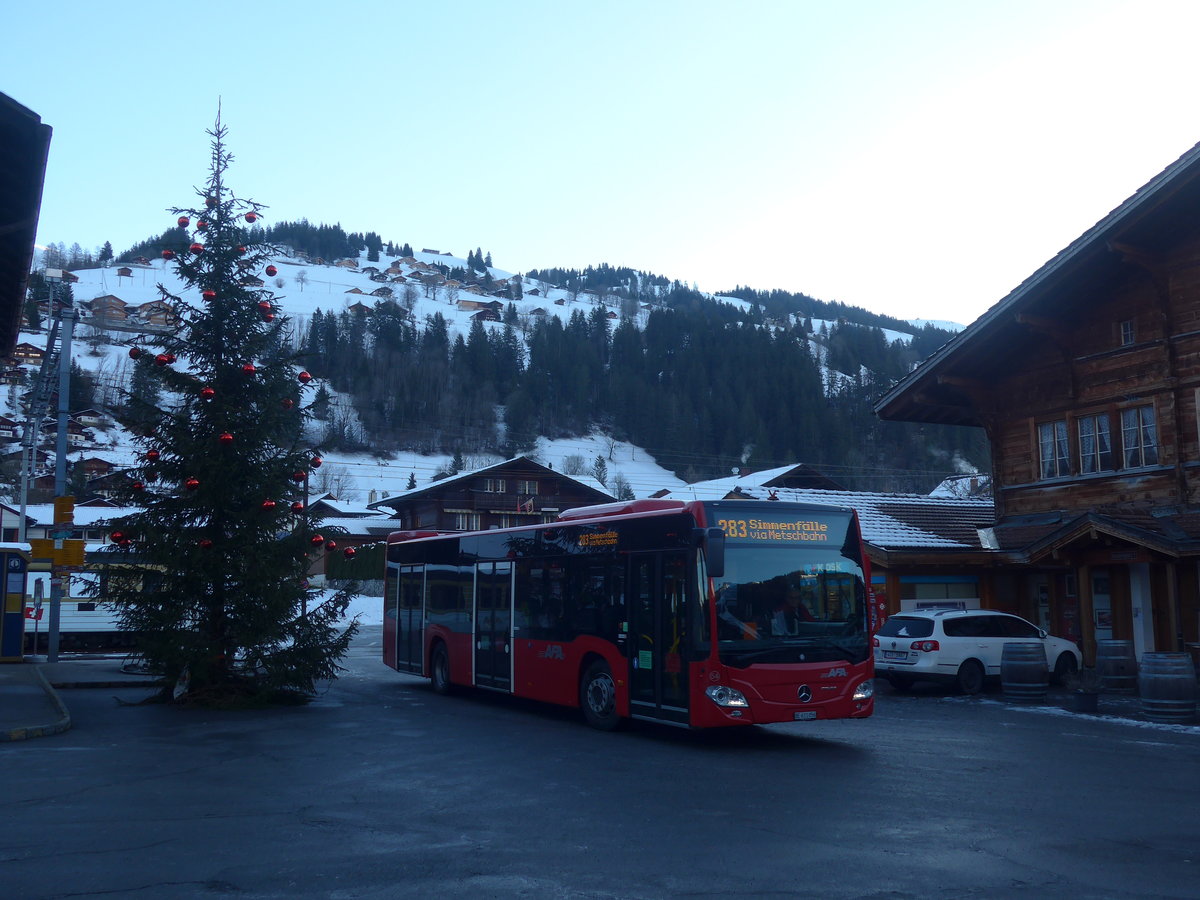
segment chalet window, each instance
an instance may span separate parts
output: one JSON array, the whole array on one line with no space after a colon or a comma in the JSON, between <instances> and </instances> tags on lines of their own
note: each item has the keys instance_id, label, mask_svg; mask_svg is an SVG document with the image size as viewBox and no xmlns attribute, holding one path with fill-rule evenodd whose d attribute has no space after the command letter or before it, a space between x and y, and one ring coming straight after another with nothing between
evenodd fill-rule
<instances>
[{"instance_id":1,"label":"chalet window","mask_svg":"<svg viewBox=\"0 0 1200 900\"><path fill-rule=\"evenodd\" d=\"M1038 424L1040 459L1040 474L1042 478L1053 478L1069 475L1069 456L1067 436L1067 428L1065 420Z\"/></svg>"},{"instance_id":2,"label":"chalet window","mask_svg":"<svg viewBox=\"0 0 1200 900\"><path fill-rule=\"evenodd\" d=\"M479 530L480 526L480 513L455 513L455 529L459 531L472 531Z\"/></svg>"},{"instance_id":3,"label":"chalet window","mask_svg":"<svg viewBox=\"0 0 1200 900\"><path fill-rule=\"evenodd\" d=\"M1119 323L1120 333L1120 346L1131 346L1135 341L1135 329L1133 320L1126 320Z\"/></svg>"},{"instance_id":4,"label":"chalet window","mask_svg":"<svg viewBox=\"0 0 1200 900\"><path fill-rule=\"evenodd\" d=\"M516 489L518 494L522 494L537 495L537 480L518 480Z\"/></svg>"},{"instance_id":5,"label":"chalet window","mask_svg":"<svg viewBox=\"0 0 1200 900\"><path fill-rule=\"evenodd\" d=\"M1114 469L1109 419L1107 415L1082 416L1077 420L1078 424L1080 465L1079 470L1081 474L1089 474Z\"/></svg>"},{"instance_id":6,"label":"chalet window","mask_svg":"<svg viewBox=\"0 0 1200 900\"><path fill-rule=\"evenodd\" d=\"M506 484L505 479L488 478L483 480L483 491L491 493L501 493L505 492Z\"/></svg>"},{"instance_id":7,"label":"chalet window","mask_svg":"<svg viewBox=\"0 0 1200 900\"><path fill-rule=\"evenodd\" d=\"M1126 409L1121 411L1122 441L1125 468L1133 468L1158 464L1157 434L1154 408L1149 406Z\"/></svg>"}]
</instances>

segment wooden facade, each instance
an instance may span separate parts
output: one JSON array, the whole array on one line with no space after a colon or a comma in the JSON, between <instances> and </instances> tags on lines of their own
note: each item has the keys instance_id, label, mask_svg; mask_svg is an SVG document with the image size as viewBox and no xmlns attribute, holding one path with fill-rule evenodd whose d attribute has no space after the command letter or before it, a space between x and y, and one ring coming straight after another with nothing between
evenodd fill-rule
<instances>
[{"instance_id":1,"label":"wooden facade","mask_svg":"<svg viewBox=\"0 0 1200 900\"><path fill-rule=\"evenodd\" d=\"M393 530L470 531L513 526L538 524L555 520L559 512L575 507L611 502L616 498L575 478L561 474L526 457L517 457L498 464L436 481L429 485L368 504L371 509L391 509L395 520Z\"/></svg>"},{"instance_id":2,"label":"wooden facade","mask_svg":"<svg viewBox=\"0 0 1200 900\"><path fill-rule=\"evenodd\" d=\"M1087 661L1094 659L1097 639L1132 639L1137 653L1200 646L1200 147L1196 146L1034 274L931 357L878 403L876 410L885 419L975 425L986 429L992 453L995 519L987 540L995 584L1005 586L997 605L1047 609L1065 637L1078 637Z\"/></svg>"}]
</instances>

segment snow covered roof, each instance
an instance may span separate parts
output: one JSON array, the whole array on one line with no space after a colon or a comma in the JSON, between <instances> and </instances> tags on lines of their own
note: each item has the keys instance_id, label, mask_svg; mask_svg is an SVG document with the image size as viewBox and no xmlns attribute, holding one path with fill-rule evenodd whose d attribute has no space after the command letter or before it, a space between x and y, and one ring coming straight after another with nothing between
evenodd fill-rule
<instances>
[{"instance_id":1,"label":"snow covered roof","mask_svg":"<svg viewBox=\"0 0 1200 900\"><path fill-rule=\"evenodd\" d=\"M597 480L589 476L573 476L550 469L526 456L518 456L482 468L463 472L369 503L368 508L373 511L385 506L394 508L399 501L417 496L432 490L440 490L446 486L477 477L495 469L515 463L521 462L543 470L548 475L575 482L591 490L596 491L611 499L617 499L607 488Z\"/></svg>"},{"instance_id":2,"label":"snow covered roof","mask_svg":"<svg viewBox=\"0 0 1200 900\"><path fill-rule=\"evenodd\" d=\"M727 478L693 484L663 495L670 499L720 500L731 496L749 499L784 501L852 507L858 512L863 539L866 543L885 550L902 550L906 549L983 550L979 529L990 527L994 521L994 505L990 499L966 499L935 497L917 494L895 494L807 489L767 488L743 480Z\"/></svg>"}]
</instances>

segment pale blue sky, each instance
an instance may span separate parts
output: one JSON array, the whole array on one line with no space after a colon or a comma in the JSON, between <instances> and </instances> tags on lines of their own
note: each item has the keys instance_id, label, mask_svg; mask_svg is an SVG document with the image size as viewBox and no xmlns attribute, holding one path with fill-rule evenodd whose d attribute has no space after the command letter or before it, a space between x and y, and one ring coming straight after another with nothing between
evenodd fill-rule
<instances>
[{"instance_id":1,"label":"pale blue sky","mask_svg":"<svg viewBox=\"0 0 1200 900\"><path fill-rule=\"evenodd\" d=\"M38 240L97 247L108 239L118 251L173 224L165 208L190 204L209 163L207 136L220 97L235 159L228 181L237 193L267 204L274 219L306 218L463 255L480 246L508 271L605 262L645 269L716 291L739 284L799 291L893 315L969 322L1200 138L1193 87L1200 4L1158 0L858 3L705 0L305 3L101 4L62 0L48 7L27 2L2 14L12 40L0 62L0 88L54 128Z\"/></svg>"}]
</instances>

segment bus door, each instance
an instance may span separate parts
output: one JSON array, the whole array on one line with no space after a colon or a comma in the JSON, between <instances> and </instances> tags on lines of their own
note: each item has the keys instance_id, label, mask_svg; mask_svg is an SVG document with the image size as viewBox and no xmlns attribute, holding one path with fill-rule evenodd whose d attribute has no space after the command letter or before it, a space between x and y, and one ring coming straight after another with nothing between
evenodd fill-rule
<instances>
[{"instance_id":1,"label":"bus door","mask_svg":"<svg viewBox=\"0 0 1200 900\"><path fill-rule=\"evenodd\" d=\"M399 585L398 590L396 626L396 668L401 671L422 673L423 657L424 612L423 604L424 586L424 569L420 566L400 566L398 576Z\"/></svg>"},{"instance_id":2,"label":"bus door","mask_svg":"<svg viewBox=\"0 0 1200 900\"><path fill-rule=\"evenodd\" d=\"M687 553L679 550L660 553L636 553L630 555L630 574L628 582L629 625L632 645L629 654L630 712L633 717L660 719L685 724L689 721L687 671L684 650L685 601L689 570Z\"/></svg>"},{"instance_id":3,"label":"bus door","mask_svg":"<svg viewBox=\"0 0 1200 900\"><path fill-rule=\"evenodd\" d=\"M511 686L512 659L511 646L513 604L513 564L509 562L477 563L475 583L475 685L509 690Z\"/></svg>"}]
</instances>

